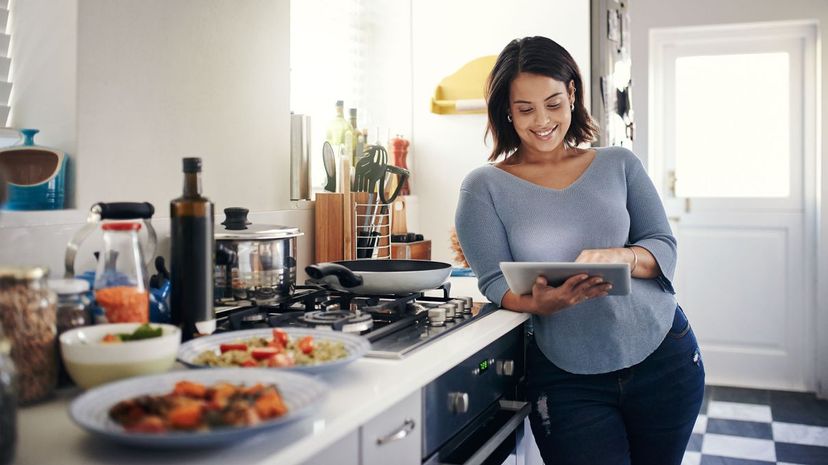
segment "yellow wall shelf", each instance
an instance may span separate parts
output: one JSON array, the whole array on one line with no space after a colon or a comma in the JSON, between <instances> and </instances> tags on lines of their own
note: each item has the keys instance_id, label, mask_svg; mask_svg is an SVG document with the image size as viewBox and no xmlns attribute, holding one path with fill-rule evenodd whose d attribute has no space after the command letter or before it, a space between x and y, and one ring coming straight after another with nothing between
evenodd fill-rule
<instances>
[{"instance_id":1,"label":"yellow wall shelf","mask_svg":"<svg viewBox=\"0 0 828 465\"><path fill-rule=\"evenodd\" d=\"M496 60L497 56L486 56L470 61L457 71L443 79L436 88L431 103L431 112L437 114L479 114L486 113L486 106L484 95L486 80L492 69Z\"/></svg>"}]
</instances>

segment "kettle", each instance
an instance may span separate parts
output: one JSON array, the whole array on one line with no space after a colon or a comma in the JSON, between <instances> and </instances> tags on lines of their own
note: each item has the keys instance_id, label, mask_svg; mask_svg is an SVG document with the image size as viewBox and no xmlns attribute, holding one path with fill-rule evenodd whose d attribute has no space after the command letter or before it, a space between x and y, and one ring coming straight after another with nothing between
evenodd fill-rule
<instances>
[{"instance_id":1,"label":"kettle","mask_svg":"<svg viewBox=\"0 0 828 465\"><path fill-rule=\"evenodd\" d=\"M147 202L140 203L126 202L96 203L90 209L86 224L72 238L67 245L65 256L65 278L71 278L75 276L74 266L77 253L83 241L106 221L113 220L142 220L148 237L147 248L144 254L146 268L149 269L149 264L153 259L157 243L157 235L150 222L154 209L153 205ZM165 267L163 257L156 257L155 266L158 271L158 275L152 277L149 282L150 300L150 320L159 323L167 323L170 319L170 312L167 300L170 290L169 274ZM95 281L95 271L83 272L79 277L89 282L91 288ZM101 309L93 309L97 320Z\"/></svg>"},{"instance_id":2,"label":"kettle","mask_svg":"<svg viewBox=\"0 0 828 465\"><path fill-rule=\"evenodd\" d=\"M65 272L64 277L68 279L75 277L74 264L77 253L82 242L106 220L133 220L138 219L142 220L148 235L148 250L144 251L145 264L148 268L153 258L157 243L157 236L150 222L154 209L153 205L147 202L139 203L127 202L101 203L93 204L87 218L87 222L73 237L67 245L65 256Z\"/></svg>"}]
</instances>

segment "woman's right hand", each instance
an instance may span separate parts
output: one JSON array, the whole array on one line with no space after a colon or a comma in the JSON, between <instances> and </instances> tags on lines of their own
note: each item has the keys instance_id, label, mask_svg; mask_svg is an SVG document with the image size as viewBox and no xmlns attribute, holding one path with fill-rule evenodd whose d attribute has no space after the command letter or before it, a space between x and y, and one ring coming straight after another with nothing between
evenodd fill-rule
<instances>
[{"instance_id":1,"label":"woman's right hand","mask_svg":"<svg viewBox=\"0 0 828 465\"><path fill-rule=\"evenodd\" d=\"M531 299L533 313L541 315L549 315L592 298L601 297L608 295L608 291L612 288L611 284L607 283L600 277L591 277L586 274L578 274L567 279L564 283L557 287L549 286L547 280L543 276L538 277L533 285Z\"/></svg>"}]
</instances>

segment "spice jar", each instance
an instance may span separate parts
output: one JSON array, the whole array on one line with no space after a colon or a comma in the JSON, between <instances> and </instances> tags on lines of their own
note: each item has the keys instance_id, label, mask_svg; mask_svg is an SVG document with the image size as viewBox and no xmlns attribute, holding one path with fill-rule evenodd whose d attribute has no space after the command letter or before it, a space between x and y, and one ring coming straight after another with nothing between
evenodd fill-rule
<instances>
[{"instance_id":1,"label":"spice jar","mask_svg":"<svg viewBox=\"0 0 828 465\"><path fill-rule=\"evenodd\" d=\"M113 323L137 322L146 324L149 320L149 293L147 287L147 273L144 266L143 256L138 238L141 222L114 222L102 224L104 244L104 253L99 257L94 285L96 301L103 310L108 322Z\"/></svg>"},{"instance_id":2,"label":"spice jar","mask_svg":"<svg viewBox=\"0 0 828 465\"><path fill-rule=\"evenodd\" d=\"M10 355L11 345L0 325L0 465L6 465L12 463L15 455L17 434L17 425L16 371L15 367Z\"/></svg>"},{"instance_id":3,"label":"spice jar","mask_svg":"<svg viewBox=\"0 0 828 465\"><path fill-rule=\"evenodd\" d=\"M58 337L63 333L71 329L82 326L92 325L92 318L90 300L87 296L90 287L87 281L79 279L53 279L48 281L49 288L58 295L56 315ZM59 371L58 384L62 386L71 384L71 380L62 363L62 358L58 358ZM58 344L58 353L60 353L60 345Z\"/></svg>"},{"instance_id":4,"label":"spice jar","mask_svg":"<svg viewBox=\"0 0 828 465\"><path fill-rule=\"evenodd\" d=\"M48 289L46 279L48 272L45 268L0 268L0 321L11 344L11 357L17 369L18 379L18 399L21 404L27 404L46 398L54 392L57 375L56 328L56 295Z\"/></svg>"}]
</instances>

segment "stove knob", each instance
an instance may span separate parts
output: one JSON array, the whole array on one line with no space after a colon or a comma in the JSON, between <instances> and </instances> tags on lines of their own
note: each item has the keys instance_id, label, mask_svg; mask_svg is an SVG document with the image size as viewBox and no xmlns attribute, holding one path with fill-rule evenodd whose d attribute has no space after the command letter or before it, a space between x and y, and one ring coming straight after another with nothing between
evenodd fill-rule
<instances>
[{"instance_id":1,"label":"stove knob","mask_svg":"<svg viewBox=\"0 0 828 465\"><path fill-rule=\"evenodd\" d=\"M449 401L449 410L453 413L460 414L467 413L469 408L469 398L468 393L462 392L451 392L448 397Z\"/></svg>"},{"instance_id":2,"label":"stove knob","mask_svg":"<svg viewBox=\"0 0 828 465\"><path fill-rule=\"evenodd\" d=\"M514 374L514 361L512 360L507 360L503 361L503 375L508 376L513 376Z\"/></svg>"}]
</instances>

